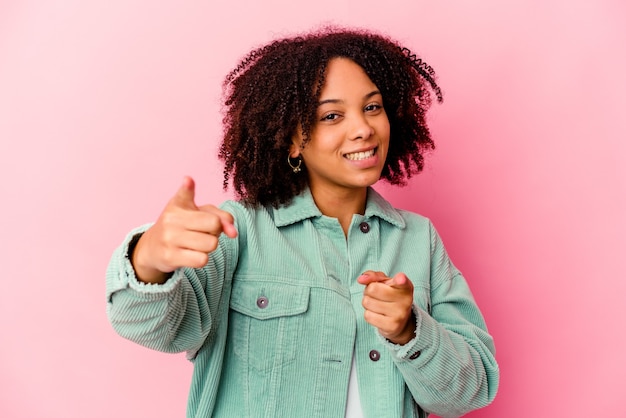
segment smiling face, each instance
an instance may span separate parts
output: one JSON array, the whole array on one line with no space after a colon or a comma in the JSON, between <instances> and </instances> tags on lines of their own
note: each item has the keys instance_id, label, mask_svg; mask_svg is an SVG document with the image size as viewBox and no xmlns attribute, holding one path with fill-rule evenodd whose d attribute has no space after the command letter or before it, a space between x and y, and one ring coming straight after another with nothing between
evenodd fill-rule
<instances>
[{"instance_id":1,"label":"smiling face","mask_svg":"<svg viewBox=\"0 0 626 418\"><path fill-rule=\"evenodd\" d=\"M341 194L351 191L363 191L379 179L384 166L389 144L390 128L388 119L383 106L383 99L379 90L359 65L348 59L342 58L335 58L328 62L325 82L321 91L316 117L316 122L312 129L309 141L301 148L302 132L295 135L290 154L292 158L301 156L307 168L309 185L314 196L317 192L332 193L337 192Z\"/></svg>"}]
</instances>

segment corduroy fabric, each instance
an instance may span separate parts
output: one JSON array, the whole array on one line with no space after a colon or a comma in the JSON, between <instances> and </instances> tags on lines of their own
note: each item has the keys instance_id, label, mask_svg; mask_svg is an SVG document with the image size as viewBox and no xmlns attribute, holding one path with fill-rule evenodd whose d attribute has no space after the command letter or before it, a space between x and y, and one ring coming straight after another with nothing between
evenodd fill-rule
<instances>
[{"instance_id":1,"label":"corduroy fabric","mask_svg":"<svg viewBox=\"0 0 626 418\"><path fill-rule=\"evenodd\" d=\"M149 224L132 231L114 253L107 271L107 311L112 325L121 336L153 349L166 352L186 352L194 367L187 412L187 417L343 417L345 410L351 362L355 355L360 397L365 417L421 417L421 409L451 418L488 404L495 396L500 379L493 342L464 278L449 260L440 238L428 218L394 208L373 189L369 189L365 215L354 215L346 238L337 220L321 214L307 189L288 206L277 209L269 207L252 208L227 200L221 208L233 214L238 232L236 240L221 236L219 246L203 269L179 269L163 285L150 285L138 282L128 258L128 243ZM391 344L363 319L362 296L364 287L355 280L365 270L383 271L389 276L403 271L414 283L415 338L403 346Z\"/></svg>"}]
</instances>

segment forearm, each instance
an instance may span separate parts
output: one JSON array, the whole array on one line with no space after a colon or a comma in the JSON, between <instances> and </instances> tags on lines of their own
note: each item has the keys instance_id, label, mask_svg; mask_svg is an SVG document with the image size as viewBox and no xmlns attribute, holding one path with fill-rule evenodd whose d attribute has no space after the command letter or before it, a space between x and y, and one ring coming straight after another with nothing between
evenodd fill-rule
<instances>
[{"instance_id":1,"label":"forearm","mask_svg":"<svg viewBox=\"0 0 626 418\"><path fill-rule=\"evenodd\" d=\"M495 347L492 338L489 334L483 317L464 278L452 264L435 229L431 223L431 256L429 285L416 292L414 300L419 302L415 309L416 317L415 339L394 352L394 360L416 402L424 409L443 417L455 417L489 404L495 397L499 383L499 372L495 357Z\"/></svg>"},{"instance_id":2,"label":"forearm","mask_svg":"<svg viewBox=\"0 0 626 418\"><path fill-rule=\"evenodd\" d=\"M120 336L139 344L158 351L167 352L180 352L190 348L179 343L177 336L188 331L180 328L181 318L180 312L189 311L187 307L182 306L183 299L182 278L177 277L168 282L168 289L164 289L162 285L148 285L154 288L138 290L137 286L147 286L140 282L111 294L107 308L107 313L112 326Z\"/></svg>"},{"instance_id":3,"label":"forearm","mask_svg":"<svg viewBox=\"0 0 626 418\"><path fill-rule=\"evenodd\" d=\"M493 353L493 344L490 337L485 331L469 326L463 326L463 335L447 329L424 311L421 311L416 338L400 351L396 352L395 362L415 400L423 409L444 417L452 417L459 416L488 404L493 400L498 386L499 374Z\"/></svg>"},{"instance_id":4,"label":"forearm","mask_svg":"<svg viewBox=\"0 0 626 418\"><path fill-rule=\"evenodd\" d=\"M107 302L107 312L112 326L123 337L153 349L166 352L178 352L193 349L200 345L210 330L213 323L213 316L205 292L208 276L212 277L211 291L221 292L223 280L217 279L221 272L213 265L207 265L205 269L198 270L190 269L177 269L171 278L162 284L147 284L138 280L130 260L129 251L133 236L144 231L146 226L132 232L123 243L114 253L107 270L106 280Z\"/></svg>"}]
</instances>

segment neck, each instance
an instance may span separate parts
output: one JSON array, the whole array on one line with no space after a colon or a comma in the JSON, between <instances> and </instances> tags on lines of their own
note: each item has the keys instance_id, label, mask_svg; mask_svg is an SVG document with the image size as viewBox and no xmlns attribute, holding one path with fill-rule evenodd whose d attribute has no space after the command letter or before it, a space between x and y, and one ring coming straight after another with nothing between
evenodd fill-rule
<instances>
[{"instance_id":1,"label":"neck","mask_svg":"<svg viewBox=\"0 0 626 418\"><path fill-rule=\"evenodd\" d=\"M318 189L311 186L311 193L317 206L324 215L330 217L337 218L346 236L353 214L364 214L367 195L367 188L361 188L346 190L340 190Z\"/></svg>"}]
</instances>

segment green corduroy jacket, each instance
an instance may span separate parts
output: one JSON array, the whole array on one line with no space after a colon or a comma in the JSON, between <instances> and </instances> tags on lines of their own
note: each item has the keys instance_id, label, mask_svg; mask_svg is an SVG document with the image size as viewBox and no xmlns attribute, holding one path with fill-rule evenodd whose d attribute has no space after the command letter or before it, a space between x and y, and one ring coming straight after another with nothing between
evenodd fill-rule
<instances>
[{"instance_id":1,"label":"green corduroy jacket","mask_svg":"<svg viewBox=\"0 0 626 418\"><path fill-rule=\"evenodd\" d=\"M346 237L337 219L322 216L307 189L286 207L248 207L234 201L226 201L220 208L233 214L238 235L234 240L223 235L205 267L200 269L182 268L161 286L138 282L128 258L129 241L150 226L134 229L114 253L106 273L107 314L118 334L146 347L165 352L185 352L195 365L187 408L187 417L344 417L351 364L354 354L361 404L365 417L424 417L428 411L444 417L458 416L489 404L495 396L499 380L494 344L465 279L451 262L431 222L420 215L394 208L370 187L364 216L355 214ZM381 271L390 276L403 271L414 285L415 337L403 347L388 342L365 320L361 303L364 287L355 280L365 270Z\"/></svg>"}]
</instances>

